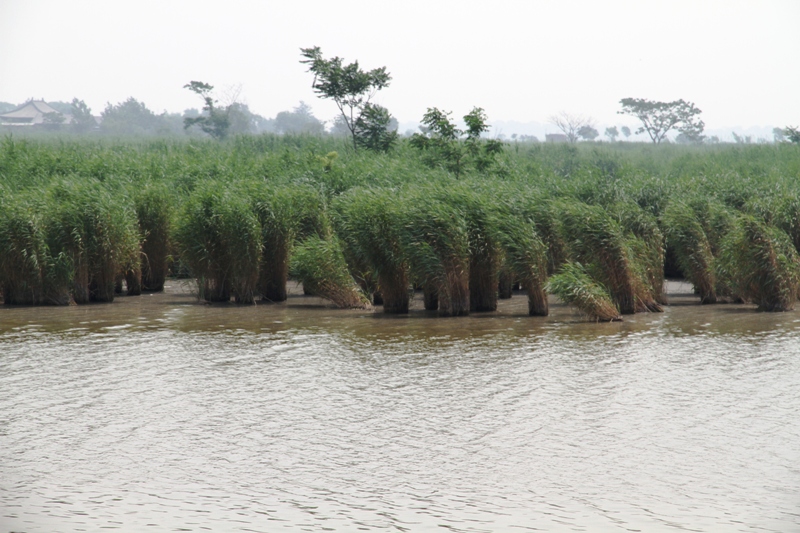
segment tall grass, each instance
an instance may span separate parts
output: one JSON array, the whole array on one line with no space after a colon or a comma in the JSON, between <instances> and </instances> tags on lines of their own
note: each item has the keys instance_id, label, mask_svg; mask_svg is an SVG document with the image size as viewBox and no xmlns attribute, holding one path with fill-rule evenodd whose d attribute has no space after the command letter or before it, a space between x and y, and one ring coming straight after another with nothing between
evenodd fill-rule
<instances>
[{"instance_id":1,"label":"tall grass","mask_svg":"<svg viewBox=\"0 0 800 533\"><path fill-rule=\"evenodd\" d=\"M469 314L470 304L469 288L470 246L468 225L462 211L457 207L436 199L435 196L444 196L443 190L435 191L426 188L404 198L405 206L400 224L400 241L404 255L408 260L413 280L423 286L429 294L428 301L432 302L432 295L437 294L439 316L459 316Z\"/></svg>"},{"instance_id":2,"label":"tall grass","mask_svg":"<svg viewBox=\"0 0 800 533\"><path fill-rule=\"evenodd\" d=\"M354 262L360 264L366 272L362 275L375 277L385 313L407 313L409 309L409 265L402 249L401 234L399 224L402 219L398 191L391 189L355 189L339 197L334 205L336 230Z\"/></svg>"},{"instance_id":3,"label":"tall grass","mask_svg":"<svg viewBox=\"0 0 800 533\"><path fill-rule=\"evenodd\" d=\"M300 242L297 246L291 262L291 272L311 294L331 300L340 308L352 308L365 309L370 307L369 298L361 292L355 281L349 273L340 242L336 238L324 239L317 236L311 236Z\"/></svg>"},{"instance_id":4,"label":"tall grass","mask_svg":"<svg viewBox=\"0 0 800 533\"><path fill-rule=\"evenodd\" d=\"M233 296L237 303L253 303L259 275L259 267L262 251L261 226L248 201L233 191L227 191L222 184L210 183L194 192L185 206L176 228L175 236L183 259L197 281L200 296L210 302L227 302Z\"/></svg>"},{"instance_id":5,"label":"tall grass","mask_svg":"<svg viewBox=\"0 0 800 533\"><path fill-rule=\"evenodd\" d=\"M734 292L746 301L753 302L763 311L786 311L794 309L800 285L800 258L788 234L781 229L768 225L764 222L750 215L743 215L738 218L733 229L724 239L718 267L721 277L727 278Z\"/></svg>"}]
</instances>

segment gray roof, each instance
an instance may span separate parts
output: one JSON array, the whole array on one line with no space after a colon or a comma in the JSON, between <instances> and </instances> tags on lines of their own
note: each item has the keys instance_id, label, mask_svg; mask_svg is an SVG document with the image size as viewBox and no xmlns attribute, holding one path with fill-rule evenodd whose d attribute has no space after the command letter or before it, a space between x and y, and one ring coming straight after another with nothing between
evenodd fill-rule
<instances>
[{"instance_id":1,"label":"gray roof","mask_svg":"<svg viewBox=\"0 0 800 533\"><path fill-rule=\"evenodd\" d=\"M39 101L31 100L11 112L0 115L0 123L7 124L40 124L44 123L44 115L48 113L56 113L60 115L62 114L43 101ZM65 117L65 122L69 122L69 117Z\"/></svg>"}]
</instances>

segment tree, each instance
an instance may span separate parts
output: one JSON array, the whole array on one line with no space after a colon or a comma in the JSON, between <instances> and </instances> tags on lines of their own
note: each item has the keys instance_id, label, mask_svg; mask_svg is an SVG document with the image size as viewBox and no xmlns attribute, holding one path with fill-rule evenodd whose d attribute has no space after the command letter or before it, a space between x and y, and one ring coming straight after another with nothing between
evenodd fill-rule
<instances>
[{"instance_id":1,"label":"tree","mask_svg":"<svg viewBox=\"0 0 800 533\"><path fill-rule=\"evenodd\" d=\"M414 134L410 141L411 145L425 152L427 163L432 166L442 165L458 177L471 163L478 171L486 171L493 165L497 156L503 149L502 142L495 140L482 140L480 136L490 128L486 122L487 116L482 108L476 107L463 117L466 126L465 130L459 129L450 119L451 113L429 107L422 120L421 133Z\"/></svg>"},{"instance_id":2,"label":"tree","mask_svg":"<svg viewBox=\"0 0 800 533\"><path fill-rule=\"evenodd\" d=\"M697 117L702 112L694 104L681 99L671 102L660 102L634 98L625 98L620 101L623 109L617 113L634 116L642 122L642 126L635 133L647 132L654 144L660 143L665 139L668 132L674 128L685 135L694 142L702 141L703 136L704 122Z\"/></svg>"},{"instance_id":3,"label":"tree","mask_svg":"<svg viewBox=\"0 0 800 533\"><path fill-rule=\"evenodd\" d=\"M156 133L160 123L159 118L141 102L131 97L115 106L109 103L101 114L102 120L100 127L102 132L115 135L146 135Z\"/></svg>"},{"instance_id":4,"label":"tree","mask_svg":"<svg viewBox=\"0 0 800 533\"><path fill-rule=\"evenodd\" d=\"M71 105L72 127L77 133L84 133L96 127L97 123L91 113L91 110L84 101L73 98Z\"/></svg>"},{"instance_id":5,"label":"tree","mask_svg":"<svg viewBox=\"0 0 800 533\"><path fill-rule=\"evenodd\" d=\"M579 130L584 127L589 127L593 128L594 124L592 119L579 115L573 115L563 111L556 115L550 116L550 122L560 129L567 137L568 140L571 144L577 142L579 135Z\"/></svg>"},{"instance_id":6,"label":"tree","mask_svg":"<svg viewBox=\"0 0 800 533\"><path fill-rule=\"evenodd\" d=\"M621 129L621 131L626 138L629 138L631 134L631 131L629 127L627 126L623 126Z\"/></svg>"},{"instance_id":7,"label":"tree","mask_svg":"<svg viewBox=\"0 0 800 533\"><path fill-rule=\"evenodd\" d=\"M316 118L308 105L301 101L298 106L291 111L283 111L278 113L273 122L273 127L275 132L281 134L306 134L319 135L324 132L324 122Z\"/></svg>"},{"instance_id":8,"label":"tree","mask_svg":"<svg viewBox=\"0 0 800 533\"><path fill-rule=\"evenodd\" d=\"M580 128L577 133L582 138L586 141L592 141L599 136L599 132L593 127L589 125L585 125Z\"/></svg>"},{"instance_id":9,"label":"tree","mask_svg":"<svg viewBox=\"0 0 800 533\"><path fill-rule=\"evenodd\" d=\"M784 130L784 134L789 141L795 144L800 144L800 128L796 127L788 127Z\"/></svg>"},{"instance_id":10,"label":"tree","mask_svg":"<svg viewBox=\"0 0 800 533\"><path fill-rule=\"evenodd\" d=\"M363 125L366 118L362 118L376 92L388 86L392 78L384 66L368 71L363 71L357 62L345 64L343 58L335 57L325 60L319 47L311 48L301 48L301 54L305 59L300 62L309 66L308 71L314 74L312 85L313 90L322 97L333 100L340 112L346 126L352 137L354 149L359 147L358 131L364 131L359 126L359 119Z\"/></svg>"},{"instance_id":11,"label":"tree","mask_svg":"<svg viewBox=\"0 0 800 533\"><path fill-rule=\"evenodd\" d=\"M202 131L210 135L216 139L222 139L226 137L231 124L230 115L230 106L220 110L216 105L217 101L210 95L214 87L203 82L197 81L192 81L183 87L197 94L204 100L203 113L197 117L184 117L184 129L188 129L193 126L198 125Z\"/></svg>"},{"instance_id":12,"label":"tree","mask_svg":"<svg viewBox=\"0 0 800 533\"><path fill-rule=\"evenodd\" d=\"M604 134L608 137L610 142L612 142L612 143L616 141L616 137L619 136L619 132L616 126L612 126L614 127L607 127L605 130Z\"/></svg>"},{"instance_id":13,"label":"tree","mask_svg":"<svg viewBox=\"0 0 800 533\"><path fill-rule=\"evenodd\" d=\"M391 116L386 108L372 103L366 105L363 112L359 117L355 126L355 135L358 145L371 150L381 152L385 152L389 150L396 141L398 136L396 128L391 129Z\"/></svg>"}]
</instances>

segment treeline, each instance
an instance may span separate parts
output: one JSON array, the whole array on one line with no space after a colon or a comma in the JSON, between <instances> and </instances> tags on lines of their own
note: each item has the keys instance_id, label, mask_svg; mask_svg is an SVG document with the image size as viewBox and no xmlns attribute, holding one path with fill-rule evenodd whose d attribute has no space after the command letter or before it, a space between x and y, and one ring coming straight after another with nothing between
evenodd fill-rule
<instances>
[{"instance_id":1,"label":"treeline","mask_svg":"<svg viewBox=\"0 0 800 533\"><path fill-rule=\"evenodd\" d=\"M203 137L208 136L198 128L186 128L187 119L191 120L206 115L203 109L190 108L181 113L157 113L148 108L145 103L132 97L116 104L109 104L98 114L77 98L70 102L55 101L47 103L59 112L60 116L45 117L45 124L35 131L13 126L0 127L0 133L30 134L55 132L59 134L102 135L113 137L161 137L176 136ZM226 120L226 135L232 135L270 133L300 135L322 135L328 133L335 135L346 135L350 133L336 120L326 128L326 122L315 117L310 107L301 101L295 108L278 113L275 117L267 118L251 111L246 104L235 102L222 107ZM0 114L13 110L20 106L0 101Z\"/></svg>"},{"instance_id":2,"label":"treeline","mask_svg":"<svg viewBox=\"0 0 800 533\"><path fill-rule=\"evenodd\" d=\"M0 284L6 304L59 304L110 301L125 287L129 294L162 289L166 275L186 274L196 280L199 295L209 301L270 302L285 300L287 278L298 279L308 291L348 308L381 305L386 312L407 313L412 288L424 291L425 308L444 316L491 311L516 283L527 292L530 315L548 314L547 293L555 294L594 319L615 320L628 313L660 311L667 302L663 287L665 274L683 276L694 284L700 302L745 301L769 311L793 309L800 290L800 147L788 144L738 147L518 144L486 153L487 146L472 139L431 137L425 142L401 139L388 154L354 149L347 138L263 134L223 140L58 141L5 138L0 146Z\"/></svg>"}]
</instances>

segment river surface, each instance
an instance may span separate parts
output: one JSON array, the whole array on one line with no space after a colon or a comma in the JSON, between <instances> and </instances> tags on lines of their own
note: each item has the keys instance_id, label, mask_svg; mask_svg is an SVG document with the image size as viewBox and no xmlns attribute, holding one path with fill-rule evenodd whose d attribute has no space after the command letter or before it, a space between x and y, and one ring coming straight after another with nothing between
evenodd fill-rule
<instances>
[{"instance_id":1,"label":"river surface","mask_svg":"<svg viewBox=\"0 0 800 533\"><path fill-rule=\"evenodd\" d=\"M554 305L550 318L528 318L523 295L501 303L500 312L439 320L417 309L406 317L332 309L316 298L294 296L285 304L249 306L205 305L174 287L165 294L117 299L113 304L49 308L0 308L0 532L143 531L626 531L800 531L800 311L770 315L742 305L698 306L694 297L677 298L665 313L640 315L612 324L586 323L565 306Z\"/></svg>"}]
</instances>

